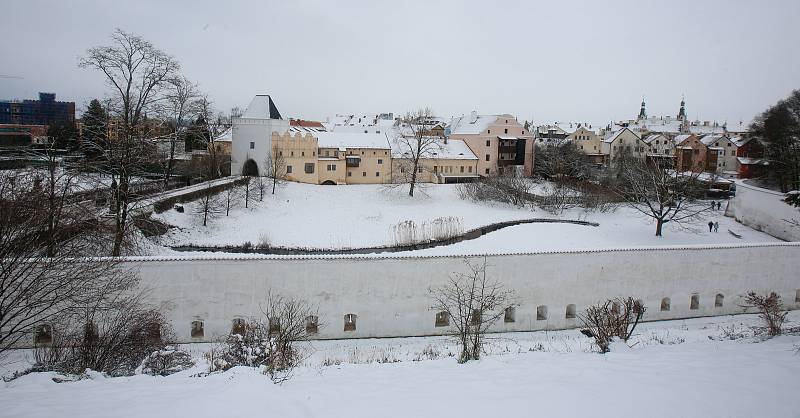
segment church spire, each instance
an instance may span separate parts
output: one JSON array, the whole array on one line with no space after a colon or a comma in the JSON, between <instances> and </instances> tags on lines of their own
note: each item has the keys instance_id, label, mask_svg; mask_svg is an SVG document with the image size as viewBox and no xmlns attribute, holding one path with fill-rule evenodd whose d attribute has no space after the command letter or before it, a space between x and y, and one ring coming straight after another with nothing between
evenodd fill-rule
<instances>
[{"instance_id":1,"label":"church spire","mask_svg":"<svg viewBox=\"0 0 800 418\"><path fill-rule=\"evenodd\" d=\"M640 111L638 117L639 120L644 120L647 118L646 111L646 104L644 98L643 99L641 105Z\"/></svg>"},{"instance_id":2,"label":"church spire","mask_svg":"<svg viewBox=\"0 0 800 418\"><path fill-rule=\"evenodd\" d=\"M677 118L680 120L686 120L685 101L685 99L682 95L682 101L681 99L679 114L678 112Z\"/></svg>"}]
</instances>

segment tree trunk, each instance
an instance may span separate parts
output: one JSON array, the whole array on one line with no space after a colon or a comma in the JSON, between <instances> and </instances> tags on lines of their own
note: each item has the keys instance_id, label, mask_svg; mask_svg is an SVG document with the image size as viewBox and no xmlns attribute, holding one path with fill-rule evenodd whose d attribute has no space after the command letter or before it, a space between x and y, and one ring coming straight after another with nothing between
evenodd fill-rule
<instances>
[{"instance_id":1,"label":"tree trunk","mask_svg":"<svg viewBox=\"0 0 800 418\"><path fill-rule=\"evenodd\" d=\"M415 161L414 165L413 166L413 170L411 179L410 183L409 196L413 198L413 194L416 182L418 161Z\"/></svg>"},{"instance_id":2,"label":"tree trunk","mask_svg":"<svg viewBox=\"0 0 800 418\"><path fill-rule=\"evenodd\" d=\"M176 137L171 141L170 148L170 152L169 156L165 170L164 185L165 191L168 187L168 184L171 174L177 139L177 132Z\"/></svg>"},{"instance_id":3,"label":"tree trunk","mask_svg":"<svg viewBox=\"0 0 800 418\"><path fill-rule=\"evenodd\" d=\"M657 224L656 227L656 231L655 235L659 237L663 236L662 235L662 231L663 223L664 223L662 219L658 218L659 219L656 219Z\"/></svg>"}]
</instances>

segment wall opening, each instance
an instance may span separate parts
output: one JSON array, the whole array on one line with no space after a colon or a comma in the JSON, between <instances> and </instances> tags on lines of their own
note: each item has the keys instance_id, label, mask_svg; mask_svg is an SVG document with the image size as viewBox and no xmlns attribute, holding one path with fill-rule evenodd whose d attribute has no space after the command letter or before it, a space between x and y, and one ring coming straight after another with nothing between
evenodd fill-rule
<instances>
[{"instance_id":1,"label":"wall opening","mask_svg":"<svg viewBox=\"0 0 800 418\"><path fill-rule=\"evenodd\" d=\"M505 309L504 316L504 322L507 323L511 323L515 322L515 307L508 307Z\"/></svg>"},{"instance_id":2,"label":"wall opening","mask_svg":"<svg viewBox=\"0 0 800 418\"><path fill-rule=\"evenodd\" d=\"M668 297L666 297L662 299L660 309L662 311L670 311L671 307L671 299Z\"/></svg>"},{"instance_id":3,"label":"wall opening","mask_svg":"<svg viewBox=\"0 0 800 418\"><path fill-rule=\"evenodd\" d=\"M317 334L318 332L319 323L318 320L318 316L314 315L310 315L305 318L305 325L306 333L311 334Z\"/></svg>"},{"instance_id":4,"label":"wall opening","mask_svg":"<svg viewBox=\"0 0 800 418\"><path fill-rule=\"evenodd\" d=\"M690 308L691 310L695 310L699 309L699 295L695 294L691 296L690 304Z\"/></svg>"},{"instance_id":5,"label":"wall opening","mask_svg":"<svg viewBox=\"0 0 800 418\"><path fill-rule=\"evenodd\" d=\"M53 337L53 333L52 326L48 324L43 324L36 327L34 333L34 342L36 345L43 344L48 344L52 343Z\"/></svg>"},{"instance_id":6,"label":"wall opening","mask_svg":"<svg viewBox=\"0 0 800 418\"><path fill-rule=\"evenodd\" d=\"M240 173L244 176L251 176L255 177L259 176L259 172L257 163L252 159L248 159L244 164L242 168L242 173Z\"/></svg>"},{"instance_id":7,"label":"wall opening","mask_svg":"<svg viewBox=\"0 0 800 418\"><path fill-rule=\"evenodd\" d=\"M335 182L331 180L326 180L322 182L321 185L336 185L336 182Z\"/></svg>"},{"instance_id":8,"label":"wall opening","mask_svg":"<svg viewBox=\"0 0 800 418\"><path fill-rule=\"evenodd\" d=\"M575 319L576 317L576 305L574 304L568 304L566 308L566 311L565 318L570 319Z\"/></svg>"},{"instance_id":9,"label":"wall opening","mask_svg":"<svg viewBox=\"0 0 800 418\"><path fill-rule=\"evenodd\" d=\"M197 320L191 322L191 337L194 338L203 338L204 336L204 325L203 321Z\"/></svg>"},{"instance_id":10,"label":"wall opening","mask_svg":"<svg viewBox=\"0 0 800 418\"><path fill-rule=\"evenodd\" d=\"M347 314L345 315L344 316L344 331L348 332L351 331L356 331L356 325L357 315L353 314Z\"/></svg>"},{"instance_id":11,"label":"wall opening","mask_svg":"<svg viewBox=\"0 0 800 418\"><path fill-rule=\"evenodd\" d=\"M435 321L435 326L438 327L443 327L448 326L450 325L449 316L448 312L444 311L441 311L436 314Z\"/></svg>"},{"instance_id":12,"label":"wall opening","mask_svg":"<svg viewBox=\"0 0 800 418\"><path fill-rule=\"evenodd\" d=\"M472 326L476 326L480 325L482 313L480 309L473 309L470 322Z\"/></svg>"},{"instance_id":13,"label":"wall opening","mask_svg":"<svg viewBox=\"0 0 800 418\"><path fill-rule=\"evenodd\" d=\"M231 334L245 335L246 326L246 321L242 318L235 318L232 322Z\"/></svg>"},{"instance_id":14,"label":"wall opening","mask_svg":"<svg viewBox=\"0 0 800 418\"><path fill-rule=\"evenodd\" d=\"M546 305L541 305L537 307L537 320L547 320L548 314Z\"/></svg>"},{"instance_id":15,"label":"wall opening","mask_svg":"<svg viewBox=\"0 0 800 418\"><path fill-rule=\"evenodd\" d=\"M715 298L715 307L718 308L723 307L724 299L724 295L722 294L717 294Z\"/></svg>"},{"instance_id":16,"label":"wall opening","mask_svg":"<svg viewBox=\"0 0 800 418\"><path fill-rule=\"evenodd\" d=\"M268 321L268 334L272 335L280 333L281 329L280 328L280 323L278 319L276 318L269 318Z\"/></svg>"}]
</instances>

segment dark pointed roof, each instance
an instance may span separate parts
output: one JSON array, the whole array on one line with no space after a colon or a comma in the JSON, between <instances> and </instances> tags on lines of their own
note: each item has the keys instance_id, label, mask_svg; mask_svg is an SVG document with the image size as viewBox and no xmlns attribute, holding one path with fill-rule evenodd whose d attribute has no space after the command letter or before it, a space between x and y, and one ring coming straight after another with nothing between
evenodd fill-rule
<instances>
[{"instance_id":1,"label":"dark pointed roof","mask_svg":"<svg viewBox=\"0 0 800 418\"><path fill-rule=\"evenodd\" d=\"M241 118L264 119L282 119L282 117L270 96L268 95L256 95L250 103Z\"/></svg>"}]
</instances>

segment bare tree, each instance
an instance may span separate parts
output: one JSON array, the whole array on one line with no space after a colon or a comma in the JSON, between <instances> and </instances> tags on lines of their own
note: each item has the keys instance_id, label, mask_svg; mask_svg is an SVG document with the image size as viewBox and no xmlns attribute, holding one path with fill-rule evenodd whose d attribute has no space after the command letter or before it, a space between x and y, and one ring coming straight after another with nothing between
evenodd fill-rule
<instances>
[{"instance_id":1,"label":"bare tree","mask_svg":"<svg viewBox=\"0 0 800 418\"><path fill-rule=\"evenodd\" d=\"M399 134L394 140L395 157L393 159L397 169L393 169L393 183L397 185L409 184L409 196L413 197L414 191L417 186L419 176L425 168L422 164L422 160L433 157L436 153L441 152L444 146L443 139L432 134L432 129L437 123L433 111L429 108L426 108L407 113L400 121L399 128Z\"/></svg>"},{"instance_id":2,"label":"bare tree","mask_svg":"<svg viewBox=\"0 0 800 418\"><path fill-rule=\"evenodd\" d=\"M137 281L131 272L124 270L115 259L92 260L81 258L95 251L92 241L83 234L91 236L93 232L84 230L81 224L64 215L68 206L54 210L42 204L41 184L24 176L3 174L0 178L0 355L40 330L51 328L54 321L75 315L80 308L137 286Z\"/></svg>"},{"instance_id":3,"label":"bare tree","mask_svg":"<svg viewBox=\"0 0 800 418\"><path fill-rule=\"evenodd\" d=\"M261 176L256 177L255 188L259 193L259 201L263 201L264 193L266 190L268 186L263 175L259 175Z\"/></svg>"},{"instance_id":4,"label":"bare tree","mask_svg":"<svg viewBox=\"0 0 800 418\"><path fill-rule=\"evenodd\" d=\"M699 179L700 173L682 173L660 167L655 164L640 161L634 158L621 159L617 161L609 186L610 190L628 206L648 217L654 219L656 223L655 236L662 236L662 231L664 224L669 223L681 224L690 222L703 213L710 210L708 205L696 199L702 197L706 189Z\"/></svg>"},{"instance_id":5,"label":"bare tree","mask_svg":"<svg viewBox=\"0 0 800 418\"><path fill-rule=\"evenodd\" d=\"M174 131L169 139L169 148L164 167L164 187L166 188L172 173L177 145L185 140L183 135L186 130L185 123L187 119L192 117L197 111L198 106L197 101L200 95L195 84L183 76L176 76L168 80L168 87L165 91L165 100L162 107L166 116L172 120L175 126Z\"/></svg>"},{"instance_id":6,"label":"bare tree","mask_svg":"<svg viewBox=\"0 0 800 418\"><path fill-rule=\"evenodd\" d=\"M782 326L788 313L783 306L780 295L772 291L769 295L761 295L753 291L749 291L745 297L745 303L747 307L752 307L757 309L759 316L766 325L767 331L770 336L780 335L782 332Z\"/></svg>"},{"instance_id":7,"label":"bare tree","mask_svg":"<svg viewBox=\"0 0 800 418\"><path fill-rule=\"evenodd\" d=\"M207 179L214 179L222 177L222 165L225 159L216 144L216 140L223 131L224 126L215 122L215 115L212 102L204 95L197 101L198 111L198 118L199 122L202 127L202 136L206 143L206 148L208 152L207 169Z\"/></svg>"},{"instance_id":8,"label":"bare tree","mask_svg":"<svg viewBox=\"0 0 800 418\"><path fill-rule=\"evenodd\" d=\"M164 93L180 67L177 61L140 37L118 29L111 35L112 45L89 48L86 56L80 59L80 67L100 70L110 88L110 95L107 108L113 120L117 125L115 129L116 138L108 142L110 146L104 150L111 174L120 179L114 191L115 236L111 253L114 257L120 255L126 231L129 226L129 206L131 195L129 188L132 177L142 173L147 165L151 163L153 153L152 134L145 128L146 113L155 109L158 103L164 99Z\"/></svg>"},{"instance_id":9,"label":"bare tree","mask_svg":"<svg viewBox=\"0 0 800 418\"><path fill-rule=\"evenodd\" d=\"M582 331L585 335L593 337L602 354L608 352L610 344L615 337L627 342L633 334L634 330L644 315L646 308L640 301L627 297L608 300L606 302L588 307L580 317L584 327Z\"/></svg>"},{"instance_id":10,"label":"bare tree","mask_svg":"<svg viewBox=\"0 0 800 418\"><path fill-rule=\"evenodd\" d=\"M199 199L198 198L197 214L201 216L203 220L203 226L207 226L208 221L221 215L226 209L226 205L219 195L213 192L210 184L207 183L205 190Z\"/></svg>"},{"instance_id":11,"label":"bare tree","mask_svg":"<svg viewBox=\"0 0 800 418\"><path fill-rule=\"evenodd\" d=\"M296 367L301 359L300 354L296 347L297 343L309 340L318 333L320 327L318 309L304 300L268 293L265 303L261 304L261 311L268 323L268 331L271 342L270 346L271 350L270 359L266 370L274 382L280 382L288 379L292 370Z\"/></svg>"},{"instance_id":12,"label":"bare tree","mask_svg":"<svg viewBox=\"0 0 800 418\"><path fill-rule=\"evenodd\" d=\"M265 158L265 169L264 176L270 180L272 190L271 194L275 194L276 186L283 184L287 180L288 171L285 157L277 149L273 149L271 153Z\"/></svg>"},{"instance_id":13,"label":"bare tree","mask_svg":"<svg viewBox=\"0 0 800 418\"><path fill-rule=\"evenodd\" d=\"M487 276L487 262L485 257L480 262L474 263L465 258L466 273L452 273L445 285L428 289L434 303L433 308L437 313L437 322L447 323L451 328L461 347L459 362L463 363L472 360L476 360L480 358L485 337L491 326L508 313L507 309L513 309L517 304L514 300L514 291L506 288L497 280Z\"/></svg>"},{"instance_id":14,"label":"bare tree","mask_svg":"<svg viewBox=\"0 0 800 418\"><path fill-rule=\"evenodd\" d=\"M249 203L254 202L256 198L255 194L257 183L253 181L254 178L250 176L243 176L243 182L242 186L241 194L244 200L245 208L249 208ZM256 177L260 179L260 176Z\"/></svg>"}]
</instances>

